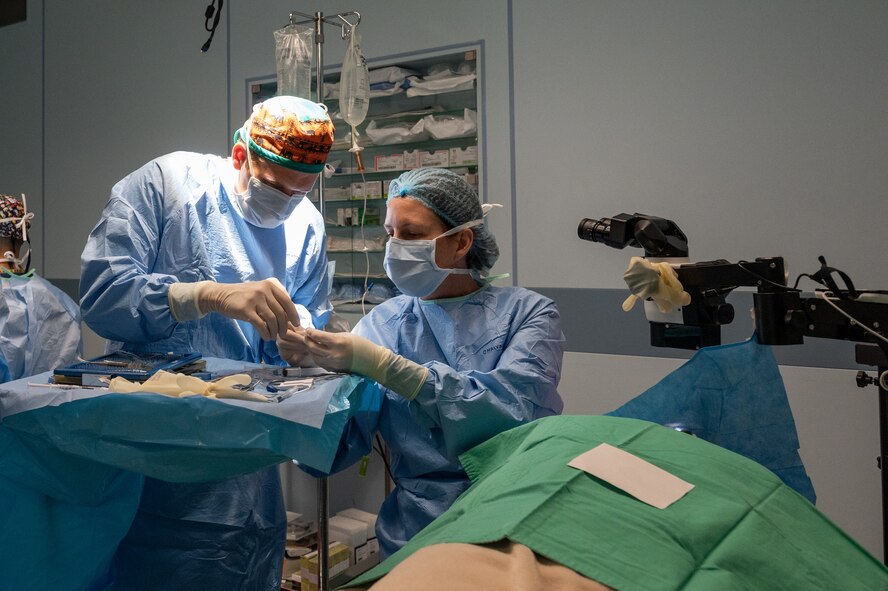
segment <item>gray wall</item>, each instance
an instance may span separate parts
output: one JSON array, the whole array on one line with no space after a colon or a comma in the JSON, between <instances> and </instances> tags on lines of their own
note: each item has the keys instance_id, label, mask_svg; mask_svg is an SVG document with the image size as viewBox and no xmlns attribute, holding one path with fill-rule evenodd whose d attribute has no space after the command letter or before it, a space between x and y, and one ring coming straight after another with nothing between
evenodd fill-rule
<instances>
[{"instance_id":1,"label":"gray wall","mask_svg":"<svg viewBox=\"0 0 888 591\"><path fill-rule=\"evenodd\" d=\"M71 287L79 276L79 254L113 183L154 156L177 149L225 153L247 110L246 79L274 74L272 30L285 24L288 10L361 10L365 54L374 61L422 49L481 43L487 199L507 205L489 218L504 253L495 271L512 273L518 284L545 290L583 289L589 302L613 301L629 254L578 240L574 231L579 219L637 211L675 219L689 236L693 260L785 256L791 274L814 270L818 253L849 273L861 287L888 289L888 264L876 242L888 219L883 193L888 183L888 34L888 3L784 0L557 1L543 5L529 0L340 2L228 2L210 52L201 55L205 1L30 1L27 22L0 29L0 102L6 134L0 170L2 192L27 192L39 217L34 232L39 272ZM878 447L875 391L853 388L853 371L818 369L824 356L847 355L847 347L806 358L804 345L798 359L781 360L808 465L824 511L874 554L881 555L876 455ZM573 312L565 320L573 334L585 334L595 347L574 345L565 362L562 392L569 412L605 412L658 380L680 362L633 344L645 323L626 319L614 304L612 314ZM357 480L338 484L333 504L381 495ZM325 63L339 64L344 45L329 28ZM290 490L294 503L314 493L310 482L295 483Z\"/></svg>"}]
</instances>

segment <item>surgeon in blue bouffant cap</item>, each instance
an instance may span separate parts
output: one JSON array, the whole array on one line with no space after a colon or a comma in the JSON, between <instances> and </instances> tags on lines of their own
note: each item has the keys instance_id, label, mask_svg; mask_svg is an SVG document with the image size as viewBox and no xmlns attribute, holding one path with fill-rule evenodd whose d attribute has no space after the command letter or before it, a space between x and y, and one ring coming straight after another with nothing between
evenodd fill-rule
<instances>
[{"instance_id":1,"label":"surgeon in blue bouffant cap","mask_svg":"<svg viewBox=\"0 0 888 591\"><path fill-rule=\"evenodd\" d=\"M135 352L197 351L206 356L282 365L277 341L288 325L323 328L332 310L328 299L326 242L322 216L306 196L323 170L333 139L333 126L325 106L297 97L278 95L259 104L246 122L234 135L230 158L179 151L153 160L115 184L99 221L91 233L81 259L81 305L85 323L116 347ZM279 590L286 533L286 517L277 466L255 472L217 482L171 483L147 477L137 517L115 556L116 589L219 589Z\"/></svg>"},{"instance_id":2,"label":"surgeon in blue bouffant cap","mask_svg":"<svg viewBox=\"0 0 888 591\"><path fill-rule=\"evenodd\" d=\"M63 292L38 275L30 265L30 244L28 240L28 230L34 214L26 209L27 198L23 195L21 200L9 195L0 195L0 383L51 370L77 361L81 348L80 314L77 304Z\"/></svg>"},{"instance_id":3,"label":"surgeon in blue bouffant cap","mask_svg":"<svg viewBox=\"0 0 888 591\"><path fill-rule=\"evenodd\" d=\"M408 171L390 183L385 227L390 237L384 259L385 272L402 294L374 308L350 333L330 333L309 329L290 330L281 342L281 354L293 364L313 362L327 369L349 371L371 377L384 387L381 412L360 414L347 428L333 471L341 469L369 452L374 434L379 431L391 450L391 468L396 486L381 508L376 528L382 557L391 554L442 513L469 487L468 479L457 458L462 453L498 433L545 416L560 414L564 405L557 391L561 370L564 340L558 311L553 301L525 288L492 286L488 274L500 251L485 221L486 210L470 184L450 170L428 168Z\"/></svg>"}]
</instances>

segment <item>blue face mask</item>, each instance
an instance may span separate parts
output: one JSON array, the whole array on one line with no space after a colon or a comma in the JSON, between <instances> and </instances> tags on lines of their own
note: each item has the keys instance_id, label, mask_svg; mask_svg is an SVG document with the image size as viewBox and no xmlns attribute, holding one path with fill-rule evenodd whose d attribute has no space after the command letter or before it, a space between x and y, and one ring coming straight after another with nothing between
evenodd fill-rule
<instances>
[{"instance_id":1,"label":"blue face mask","mask_svg":"<svg viewBox=\"0 0 888 591\"><path fill-rule=\"evenodd\" d=\"M456 227L431 240L405 240L392 237L387 241L384 262L384 267L388 276L402 293L416 297L426 297L433 293L450 274L467 274L479 278L480 274L477 270L456 268L446 269L438 266L435 259L435 247L437 239L455 234L463 230L483 223L484 219L478 219Z\"/></svg>"}]
</instances>

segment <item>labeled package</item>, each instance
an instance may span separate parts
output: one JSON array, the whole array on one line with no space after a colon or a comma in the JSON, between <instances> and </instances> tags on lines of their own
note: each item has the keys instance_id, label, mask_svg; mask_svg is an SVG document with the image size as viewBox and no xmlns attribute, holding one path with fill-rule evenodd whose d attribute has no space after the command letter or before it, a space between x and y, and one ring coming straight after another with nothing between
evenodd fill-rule
<instances>
[{"instance_id":1,"label":"labeled package","mask_svg":"<svg viewBox=\"0 0 888 591\"><path fill-rule=\"evenodd\" d=\"M384 155L379 155L375 156L375 170L380 171L387 171L400 170L404 169L404 156L402 152L398 154Z\"/></svg>"},{"instance_id":2,"label":"labeled package","mask_svg":"<svg viewBox=\"0 0 888 591\"><path fill-rule=\"evenodd\" d=\"M330 516L328 523L330 540L341 543L349 549L349 564L356 564L354 550L358 547L367 544L367 526L366 522L339 515Z\"/></svg>"},{"instance_id":3,"label":"labeled package","mask_svg":"<svg viewBox=\"0 0 888 591\"><path fill-rule=\"evenodd\" d=\"M337 515L360 521L365 523L367 527L367 540L366 544L356 547L353 553L355 565L356 564L368 559L374 554L379 555L379 546L375 530L377 515L360 510L356 508L350 508L337 513Z\"/></svg>"},{"instance_id":4,"label":"labeled package","mask_svg":"<svg viewBox=\"0 0 888 591\"><path fill-rule=\"evenodd\" d=\"M301 590L306 591L318 591L319 587L318 577L319 565L318 553L316 550L301 557L300 562ZM350 565L349 558L350 554L350 550L344 543L337 541L332 541L328 547L328 576L332 578L347 569Z\"/></svg>"},{"instance_id":5,"label":"labeled package","mask_svg":"<svg viewBox=\"0 0 888 591\"><path fill-rule=\"evenodd\" d=\"M419 163L420 167L446 167L450 166L450 151L445 149L444 150L426 151L421 151L419 155Z\"/></svg>"},{"instance_id":6,"label":"labeled package","mask_svg":"<svg viewBox=\"0 0 888 591\"><path fill-rule=\"evenodd\" d=\"M378 199L382 197L382 181L367 181L363 183L364 187L364 194L367 199Z\"/></svg>"},{"instance_id":7,"label":"labeled package","mask_svg":"<svg viewBox=\"0 0 888 591\"><path fill-rule=\"evenodd\" d=\"M404 163L404 169L408 170L415 169L420 167L420 150L408 150L403 153Z\"/></svg>"},{"instance_id":8,"label":"labeled package","mask_svg":"<svg viewBox=\"0 0 888 591\"><path fill-rule=\"evenodd\" d=\"M365 190L363 182L352 182L351 185L351 192L350 199L363 199L365 195Z\"/></svg>"},{"instance_id":9,"label":"labeled package","mask_svg":"<svg viewBox=\"0 0 888 591\"><path fill-rule=\"evenodd\" d=\"M478 165L478 147L476 145L463 148L456 147L450 148L450 166L474 165Z\"/></svg>"}]
</instances>

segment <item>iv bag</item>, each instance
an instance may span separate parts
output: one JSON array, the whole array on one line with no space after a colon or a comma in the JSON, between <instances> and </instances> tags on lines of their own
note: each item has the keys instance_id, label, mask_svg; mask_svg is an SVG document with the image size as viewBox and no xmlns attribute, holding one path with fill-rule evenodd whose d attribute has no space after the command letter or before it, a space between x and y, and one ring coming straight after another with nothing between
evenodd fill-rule
<instances>
[{"instance_id":1,"label":"iv bag","mask_svg":"<svg viewBox=\"0 0 888 591\"><path fill-rule=\"evenodd\" d=\"M359 153L362 148L357 143L357 132L356 128L366 117L369 105L369 76L366 62L361 51L360 36L356 27L351 27L349 42L343 62L340 84L340 112L343 119L352 127L352 147L350 151L354 153L359 161L359 169L363 169Z\"/></svg>"},{"instance_id":2,"label":"iv bag","mask_svg":"<svg viewBox=\"0 0 888 591\"><path fill-rule=\"evenodd\" d=\"M289 95L311 100L311 68L313 56L313 45L312 40L314 32L313 28L291 24L274 32L276 51L277 95Z\"/></svg>"}]
</instances>

